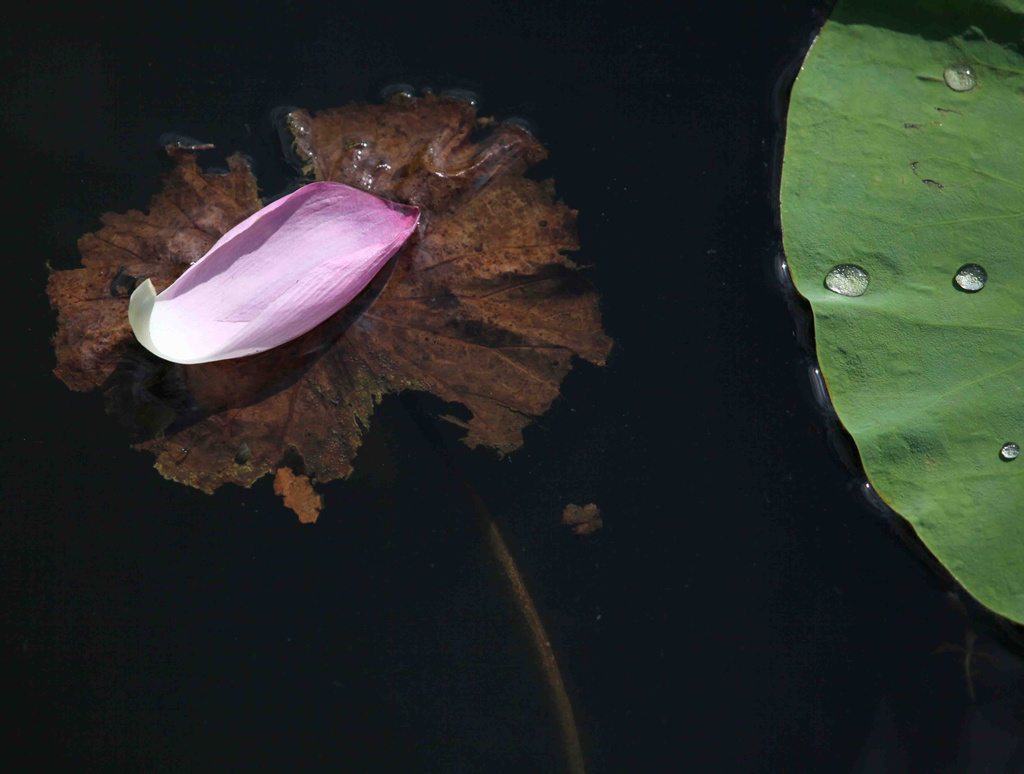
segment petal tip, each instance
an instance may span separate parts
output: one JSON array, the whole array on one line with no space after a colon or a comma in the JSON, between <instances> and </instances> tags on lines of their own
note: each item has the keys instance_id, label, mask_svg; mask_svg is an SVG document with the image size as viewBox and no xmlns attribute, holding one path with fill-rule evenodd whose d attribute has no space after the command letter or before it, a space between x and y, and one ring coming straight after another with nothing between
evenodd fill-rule
<instances>
[{"instance_id":1,"label":"petal tip","mask_svg":"<svg viewBox=\"0 0 1024 774\"><path fill-rule=\"evenodd\" d=\"M148 278L134 290L130 297L128 313L129 323L136 338L147 350L159 355L154 347L148 326L157 294L151 279Z\"/></svg>"}]
</instances>

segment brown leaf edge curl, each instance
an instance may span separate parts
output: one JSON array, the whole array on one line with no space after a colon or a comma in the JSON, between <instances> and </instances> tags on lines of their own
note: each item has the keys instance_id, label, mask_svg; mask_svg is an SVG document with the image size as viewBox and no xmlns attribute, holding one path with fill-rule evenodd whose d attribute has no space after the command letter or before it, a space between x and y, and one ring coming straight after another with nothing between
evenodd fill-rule
<instances>
[{"instance_id":1,"label":"brown leaf edge curl","mask_svg":"<svg viewBox=\"0 0 1024 774\"><path fill-rule=\"evenodd\" d=\"M564 252L577 249L575 212L553 198L553 183L529 180L522 172L547 155L537 139L515 125L498 125L478 141L474 135L493 122L476 118L473 106L451 98L398 96L384 105L358 103L312 115L300 110L288 116L297 151L314 179L338 181L421 208L421 227L369 289L348 308L296 341L255 357L182 367L155 359L134 342L126 320L127 298L136 282L148 276L164 288L223 233L258 208L255 181L244 160L231 156L228 175L204 175L196 164L195 148L170 147L175 164L147 214L105 215L101 231L81 238L83 269L51 273L48 291L60 318L54 343L58 358L57 375L75 390L104 386L116 411L149 436L135 445L156 453L156 468L166 477L209 492L228 481L244 486L296 459L313 482L346 477L375 406L384 395L412 388L467 407L469 420L446 417L467 429L465 443L507 453L522 445L522 429L551 406L575 355L602 365L612 344L601 328L597 293Z\"/></svg>"}]
</instances>

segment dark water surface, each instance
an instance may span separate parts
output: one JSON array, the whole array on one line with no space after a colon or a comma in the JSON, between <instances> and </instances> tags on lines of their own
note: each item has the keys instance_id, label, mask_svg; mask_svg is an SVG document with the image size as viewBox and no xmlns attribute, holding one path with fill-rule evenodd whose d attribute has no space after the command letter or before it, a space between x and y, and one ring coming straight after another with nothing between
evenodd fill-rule
<instances>
[{"instance_id":1,"label":"dark water surface","mask_svg":"<svg viewBox=\"0 0 1024 774\"><path fill-rule=\"evenodd\" d=\"M481 535L465 484L472 486L500 524L545 622L575 709L590 772L995 772L1024 770L1022 664L983 618L972 624L948 595L949 586L897 538L890 520L869 506L829 438L837 436L807 386L808 356L772 269L780 242L771 201L778 134L773 94L821 18L819 3L715 3L692 13L607 3L495 4L452 13L428 4L215 9L180 5L70 19L38 9L34 23L3 32L2 130L8 195L3 316L7 381L0 530L0 686L9 708L8 755L30 756L31 770L134 771L563 772L553 709L528 635ZM103 410L101 395L72 393L54 377L44 265L77 266L76 238L99 227L99 213L145 207L168 163L156 141L168 130L217 144L204 163L216 166L235 149L250 155L263 192L272 195L293 180L269 117L280 104L323 109L366 98L393 82L479 91L482 115L528 117L552 153L542 171L579 215L582 262L603 294L605 328L617 343L606 369L579 363L552 410L527 431L524 448L505 459L463 447L438 401L415 395L388 398L375 415L350 480L325 485L326 507L317 525L301 527L263 479L250 491L225 486L212 497L162 479ZM578 539L557 522L567 503L599 503L605 529ZM960 652L971 626L978 636L972 702Z\"/></svg>"}]
</instances>

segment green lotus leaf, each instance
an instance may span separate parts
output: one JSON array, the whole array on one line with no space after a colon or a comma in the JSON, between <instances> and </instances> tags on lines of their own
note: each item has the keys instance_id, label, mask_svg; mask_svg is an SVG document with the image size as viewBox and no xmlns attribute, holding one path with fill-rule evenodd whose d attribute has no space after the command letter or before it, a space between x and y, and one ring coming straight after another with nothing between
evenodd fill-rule
<instances>
[{"instance_id":1,"label":"green lotus leaf","mask_svg":"<svg viewBox=\"0 0 1024 774\"><path fill-rule=\"evenodd\" d=\"M1024 455L1013 460L1011 442L1024 448L1024 59L1015 46L1024 40L1024 2L893 2L842 0L810 51L792 91L780 198L785 250L794 284L812 305L819 362L838 416L855 440L868 478L880 496L912 525L929 549L979 601L1004 616L1024 623ZM970 263L981 267L988 280L979 291L982 274L974 267L957 284L957 270Z\"/></svg>"}]
</instances>

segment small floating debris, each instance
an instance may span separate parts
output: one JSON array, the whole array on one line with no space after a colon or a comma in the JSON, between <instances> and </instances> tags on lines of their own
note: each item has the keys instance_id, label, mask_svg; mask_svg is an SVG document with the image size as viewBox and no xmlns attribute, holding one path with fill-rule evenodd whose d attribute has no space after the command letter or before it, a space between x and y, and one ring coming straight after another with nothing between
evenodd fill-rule
<instances>
[{"instance_id":1,"label":"small floating debris","mask_svg":"<svg viewBox=\"0 0 1024 774\"><path fill-rule=\"evenodd\" d=\"M572 527L575 534L584 535L592 533L603 526L603 522L600 516L600 510L596 504L592 503L583 506L572 504L567 505L562 516L561 523Z\"/></svg>"},{"instance_id":2,"label":"small floating debris","mask_svg":"<svg viewBox=\"0 0 1024 774\"><path fill-rule=\"evenodd\" d=\"M282 467L277 470L273 485L274 493L282 497L285 506L297 514L301 523L315 523L324 505L321 496L315 492L309 477L302 475L297 475L288 467Z\"/></svg>"}]
</instances>

